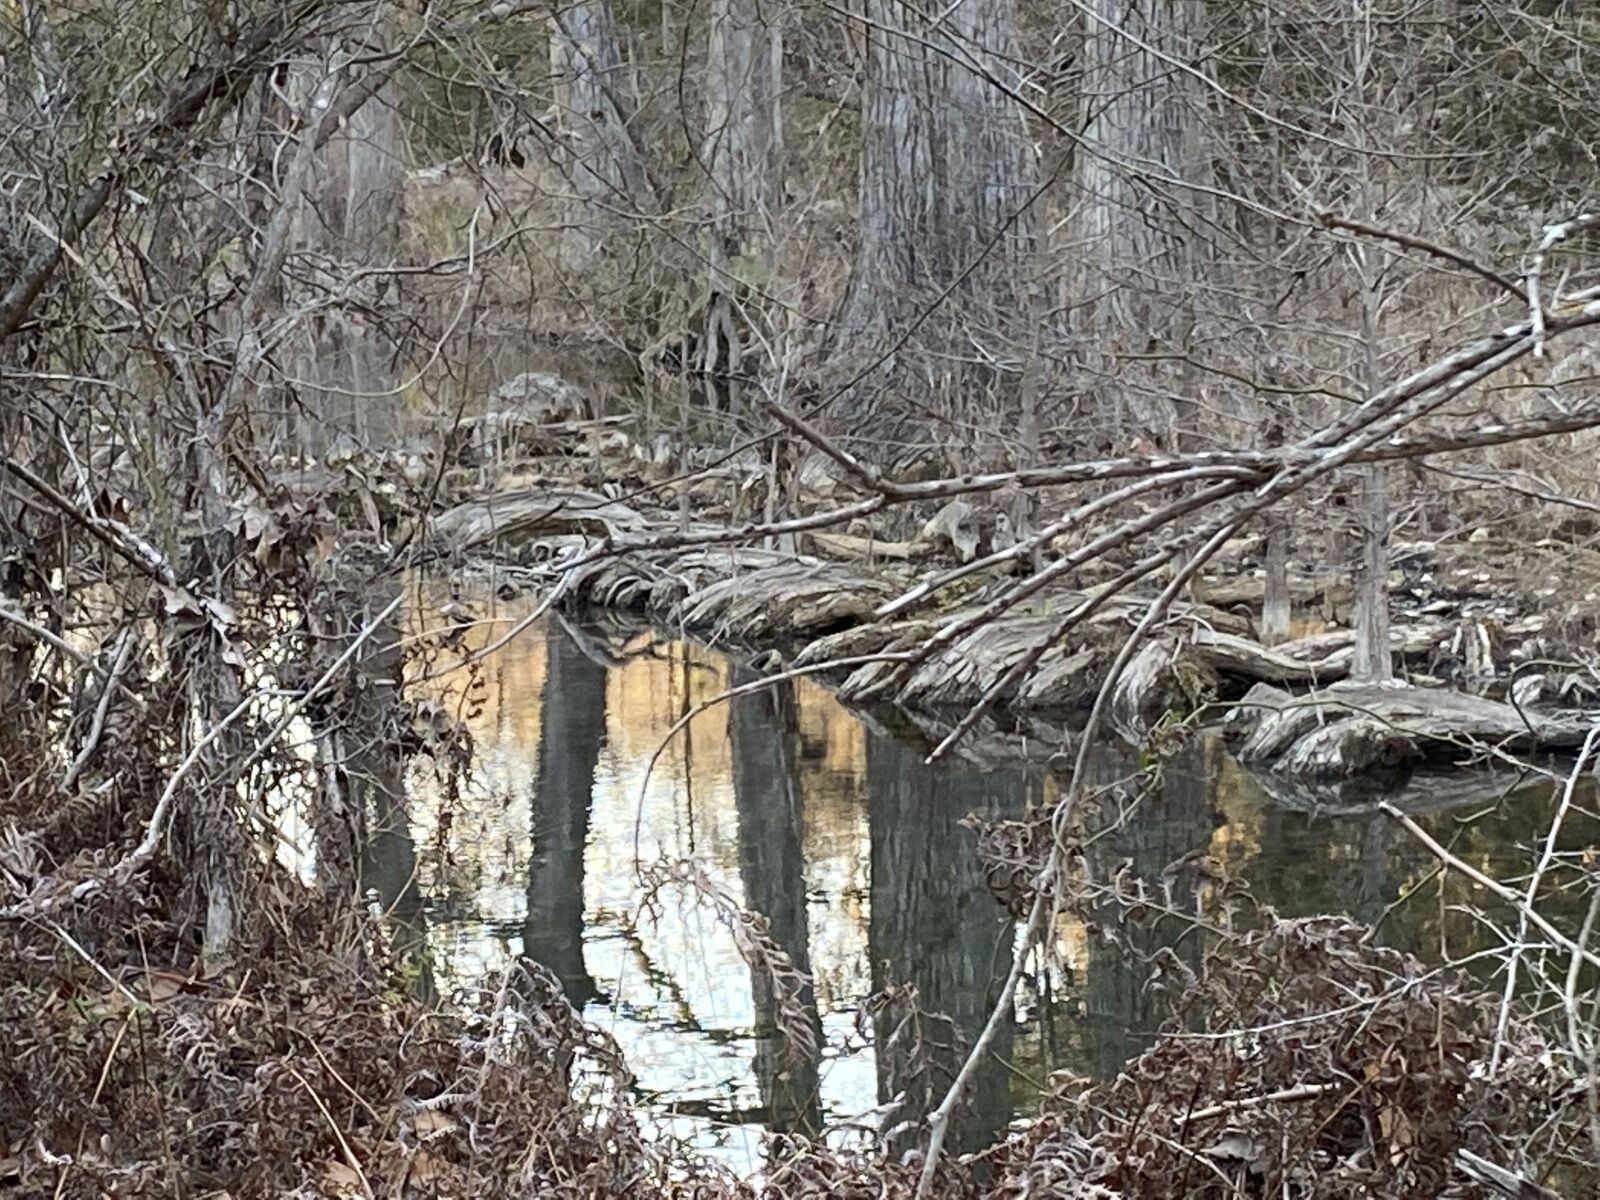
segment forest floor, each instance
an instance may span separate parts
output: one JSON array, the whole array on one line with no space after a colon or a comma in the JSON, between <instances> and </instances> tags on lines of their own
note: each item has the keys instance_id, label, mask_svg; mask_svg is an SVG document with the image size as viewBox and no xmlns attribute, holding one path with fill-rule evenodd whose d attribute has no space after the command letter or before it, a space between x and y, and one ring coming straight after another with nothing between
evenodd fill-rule
<instances>
[{"instance_id":1,"label":"forest floor","mask_svg":"<svg viewBox=\"0 0 1600 1200\"><path fill-rule=\"evenodd\" d=\"M548 972L527 961L444 1007L425 1003L407 989L404 954L387 941L378 918L284 877L253 906L234 958L207 962L197 956L193 926L169 903L182 887L157 870L49 919L0 924L0 958L10 964L0 997L8 1053L0 1059L0 1194L24 1197L516 1197L537 1196L910 1200L920 1184L918 1159L774 1138L761 1175L746 1177L640 1129L625 1064L612 1041L577 1016ZM1198 976L1176 960L1152 965L1174 1013L1169 1031L1112 1082L1057 1078L1038 1115L983 1151L943 1161L922 1194L944 1200L1222 1196L1236 1194L1393 1198L1555 1195L1518 1174L1524 1161L1583 1161L1583 1095L1540 1026L1516 1013L1497 1025L1497 1001L1466 978L1372 945L1364 929L1330 917L1288 922L1265 916L1255 931L1213 944ZM1062 902L1107 908L1108 899L1069 889ZM51 831L63 849L73 836L70 819Z\"/></svg>"}]
</instances>

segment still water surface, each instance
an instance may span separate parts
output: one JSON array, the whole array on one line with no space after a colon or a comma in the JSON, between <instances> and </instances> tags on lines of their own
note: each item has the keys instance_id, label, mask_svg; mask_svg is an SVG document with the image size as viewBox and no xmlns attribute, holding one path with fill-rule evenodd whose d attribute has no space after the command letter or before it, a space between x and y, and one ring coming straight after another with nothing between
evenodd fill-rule
<instances>
[{"instance_id":1,"label":"still water surface","mask_svg":"<svg viewBox=\"0 0 1600 1200\"><path fill-rule=\"evenodd\" d=\"M914 984L926 1009L946 1013L969 1038L980 1027L1012 953L1016 928L989 895L965 815L1014 816L1058 787L1039 747L1017 744L1012 758L924 764L927 745L884 718L852 714L820 687L802 681L719 704L695 717L646 770L674 724L700 702L754 676L734 657L658 632L586 626L549 618L476 666L422 685L470 728L477 754L462 786L446 787L423 759L380 807L365 865L369 887L418 940L422 985L449 996L524 954L548 966L589 1021L614 1035L638 1081L635 1101L652 1122L744 1167L760 1163L763 1129L825 1129L842 1138L853 1125L881 1123L880 1107L902 1092L911 1100L891 1121L916 1117L917 1082L884 1017L857 1019L864 998L891 985ZM1199 738L1169 760L1160 786L1087 850L1099 878L1125 865L1150 878L1191 851L1209 855L1208 896L1232 880L1286 916L1334 910L1382 925L1383 937L1432 958L1496 945L1498 934L1458 905L1479 898L1435 880L1429 856L1384 815L1306 811L1277 802L1211 738ZM1146 971L1080 922L1064 919L1056 934L1061 968L1028 978L1017 1013L981 1070L961 1142L977 1146L1030 1109L1051 1071L1110 1076L1146 1043L1161 1014L1141 986ZM1554 803L1549 781L1474 773L1393 794L1466 858L1503 878L1524 873ZM688 890L667 889L645 913L634 862L692 859L718 889L769 918L772 936L813 979L821 1032L818 1055L796 1064L777 1052L771 991L740 957L729 929ZM1129 934L1142 954L1170 944L1192 963L1200 951L1183 922L1171 920ZM1134 772L1130 752L1108 746L1094 767L1102 783ZM1568 825L1573 844L1600 841L1590 807ZM507 626L490 623L466 630L459 651L484 646ZM484 599L475 611L504 621L527 610ZM957 1060L934 1047L934 1076ZM419 630L442 620L414 615Z\"/></svg>"}]
</instances>

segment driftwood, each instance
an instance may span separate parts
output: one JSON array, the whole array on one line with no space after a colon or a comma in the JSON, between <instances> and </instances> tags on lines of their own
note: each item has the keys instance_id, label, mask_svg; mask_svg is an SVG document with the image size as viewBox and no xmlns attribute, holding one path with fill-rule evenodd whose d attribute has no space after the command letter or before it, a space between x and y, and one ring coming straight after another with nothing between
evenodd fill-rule
<instances>
[{"instance_id":1,"label":"driftwood","mask_svg":"<svg viewBox=\"0 0 1600 1200\"><path fill-rule=\"evenodd\" d=\"M1257 611L1265 598L1265 576L1258 578L1254 577L1215 579L1206 576L1196 580L1190 587L1190 595L1197 601L1224 608L1244 604ZM1354 591L1345 577L1326 574L1316 576L1294 573L1289 578L1289 597L1296 606L1308 606L1328 598L1337 606L1347 605Z\"/></svg>"},{"instance_id":2,"label":"driftwood","mask_svg":"<svg viewBox=\"0 0 1600 1200\"><path fill-rule=\"evenodd\" d=\"M1257 684L1233 710L1227 724L1239 741L1237 755L1241 763L1312 779L1336 779L1467 750L1471 743L1489 743L1513 752L1572 748L1581 744L1596 719L1575 713L1533 713L1499 702L1443 689L1341 684L1297 697L1268 684Z\"/></svg>"},{"instance_id":3,"label":"driftwood","mask_svg":"<svg viewBox=\"0 0 1600 1200\"><path fill-rule=\"evenodd\" d=\"M911 559L930 548L923 543L911 541L889 541L856 535L809 530L804 536L817 550L832 557L856 560L893 559L903 561Z\"/></svg>"},{"instance_id":4,"label":"driftwood","mask_svg":"<svg viewBox=\"0 0 1600 1200\"><path fill-rule=\"evenodd\" d=\"M638 553L603 559L573 573L568 602L639 612L713 639L770 642L812 637L866 621L875 606L895 590L888 582L834 563L757 548L693 548L672 553Z\"/></svg>"},{"instance_id":5,"label":"driftwood","mask_svg":"<svg viewBox=\"0 0 1600 1200\"><path fill-rule=\"evenodd\" d=\"M580 534L598 536L615 536L621 533L643 531L649 524L638 511L596 493L575 489L536 489L501 493L456 506L433 518L430 529L435 539L454 550L462 550L497 544L506 549L546 536Z\"/></svg>"},{"instance_id":6,"label":"driftwood","mask_svg":"<svg viewBox=\"0 0 1600 1200\"><path fill-rule=\"evenodd\" d=\"M1105 597L1093 614L1043 649L1065 613L1082 607L1094 593L1059 587L1032 596L1032 609L977 623L985 598L973 597L969 609L928 612L896 620L874 615L915 582L907 562L844 562L713 542L719 531L709 529L704 544L680 545L697 535L588 490L546 488L507 492L448 510L433 521L436 540L457 549L490 546L529 558L576 562L603 537L617 551L573 568L566 575L563 603L636 612L716 641L801 644L797 666L892 653L897 660L859 665L838 683L843 700L889 699L930 712L971 707L1009 680L998 700L1014 709L1068 714L1092 702L1127 634L1148 611L1149 598ZM1144 646L1119 676L1110 699L1111 722L1127 737L1139 740L1170 714L1186 716L1248 683L1257 684L1232 720L1243 763L1302 780L1342 780L1376 767L1404 765L1470 741L1499 744L1517 752L1579 744L1589 725L1577 715L1542 712L1436 688L1351 688L1352 634L1342 630L1265 647L1248 637L1249 619L1206 604L1173 604L1163 634ZM1392 651L1413 663L1490 639L1482 623L1416 621L1392 631ZM832 534L834 550L873 553L871 542ZM1323 688L1297 700L1274 684ZM648 545L655 534L671 531L676 547ZM966 631L926 652L941 630ZM1487 650L1477 656L1493 675L1494 660Z\"/></svg>"},{"instance_id":7,"label":"driftwood","mask_svg":"<svg viewBox=\"0 0 1600 1200\"><path fill-rule=\"evenodd\" d=\"M1282 643L1270 648L1247 638L1208 628L1196 628L1191 635L1191 646L1219 673L1262 682L1327 684L1348 678L1354 656L1354 632L1345 629ZM1405 659L1423 655L1450 638L1454 629L1443 624L1419 624L1393 627L1390 636L1391 649Z\"/></svg>"}]
</instances>

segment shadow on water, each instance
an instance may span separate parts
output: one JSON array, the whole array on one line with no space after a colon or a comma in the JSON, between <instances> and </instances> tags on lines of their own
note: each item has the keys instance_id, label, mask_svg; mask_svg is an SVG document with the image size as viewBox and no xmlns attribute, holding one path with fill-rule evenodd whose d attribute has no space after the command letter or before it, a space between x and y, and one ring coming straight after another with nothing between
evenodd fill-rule
<instances>
[{"instance_id":1,"label":"shadow on water","mask_svg":"<svg viewBox=\"0 0 1600 1200\"><path fill-rule=\"evenodd\" d=\"M798 970L810 976L809 922L804 878L803 795L799 787L798 740L793 685L781 684L772 689L734 698L729 704L728 729L736 804L739 869L746 906L768 919L770 935ZM821 1132L819 1081L820 1023L809 1032L817 1049L806 1048L802 1037L785 1037L778 1010L778 999L769 972L751 966L751 992L755 1012L754 1065L768 1128L774 1133L816 1135ZM752 672L735 670L730 681L736 686L754 680ZM801 996L809 1011L815 1012L815 988L807 986Z\"/></svg>"},{"instance_id":2,"label":"shadow on water","mask_svg":"<svg viewBox=\"0 0 1600 1200\"><path fill-rule=\"evenodd\" d=\"M962 1047L976 1041L1013 955L1015 929L990 896L971 836L959 822L975 808L1000 817L1020 815L1025 795L1022 769L983 771L962 762L930 766L923 761L930 747L872 730L866 742L867 805L870 819L871 899L870 947L874 990L911 984L921 1011L946 1015L954 1027L954 1039L935 1021L922 1021L919 1031L931 1044L923 1055L916 1036L893 1037L900 1013L892 1006L876 1016L876 1044L891 1047L876 1057L879 1103L904 1095L908 1103L895 1120L921 1119L940 1101L962 1057ZM1013 1030L1003 1026L990 1054L979 1068L961 1124L952 1131L952 1143L963 1148L987 1144L1012 1118L1008 1070Z\"/></svg>"},{"instance_id":3,"label":"shadow on water","mask_svg":"<svg viewBox=\"0 0 1600 1200\"><path fill-rule=\"evenodd\" d=\"M522 952L550 969L562 985L570 1002L580 1011L602 993L584 963L584 851L589 836L594 780L606 733L606 663L560 621L550 621L545 628L546 655L535 778L530 799L532 852L529 858Z\"/></svg>"},{"instance_id":4,"label":"shadow on water","mask_svg":"<svg viewBox=\"0 0 1600 1200\"><path fill-rule=\"evenodd\" d=\"M636 1077L644 1116L752 1169L761 1162L763 1130L846 1138L853 1123L909 1128L938 1098L985 1019L1011 958L1017 928L990 896L965 816L1012 817L1059 786L1038 759L925 763L926 741L845 710L822 689L802 680L709 707L645 769L676 720L702 701L754 676L707 648L646 631L592 628L548 620L482 663L466 713L478 753L464 786L446 795L428 771L362 761L371 833L362 864L365 880L417 944L429 989L471 986L521 952L549 967L587 1018L617 1038ZM1164 1015L1159 998L1145 987L1151 960L1169 953L1193 970L1205 949L1189 918L1244 888L1286 917L1331 911L1378 923L1384 940L1429 956L1461 956L1497 943L1498 933L1458 902L1473 898L1437 881L1429 855L1391 821L1366 809L1342 813L1275 800L1211 738L1197 739L1167 761L1159 789L1135 789L1084 847L1090 871L1104 881L1123 873L1157 881L1162 898L1140 922L1112 912L1061 919L1056 939L1061 968L1029 973L1018 1008L980 1067L957 1140L977 1148L1032 1106L1051 1071L1110 1077L1145 1046ZM1425 809L1428 828L1481 868L1508 878L1524 873L1553 807L1551 783L1472 774L1420 782L1394 799ZM726 925L687 895L641 911L634 848L644 862L693 858L714 886L766 918L771 937L813 981L815 1054L795 1054L785 1038L770 975L743 961ZM1093 757L1094 781L1105 786L1138 776L1129 752L1108 746ZM873 995L909 986L927 1020L907 1026L900 1008L867 1005ZM1565 840L1573 846L1599 841L1590 791ZM469 630L465 650L488 642L503 625ZM455 676L427 685L460 701ZM430 624L422 604L410 624Z\"/></svg>"}]
</instances>

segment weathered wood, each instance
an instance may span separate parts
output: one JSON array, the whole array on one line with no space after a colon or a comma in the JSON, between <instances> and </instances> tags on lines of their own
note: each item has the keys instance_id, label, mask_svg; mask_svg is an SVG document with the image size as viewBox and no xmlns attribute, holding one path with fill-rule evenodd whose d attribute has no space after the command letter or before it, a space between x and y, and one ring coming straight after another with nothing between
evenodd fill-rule
<instances>
[{"instance_id":1,"label":"weathered wood","mask_svg":"<svg viewBox=\"0 0 1600 1200\"><path fill-rule=\"evenodd\" d=\"M480 500L461 504L435 517L431 526L434 537L454 549L462 550L493 543L512 545L542 536L579 533L606 536L645 529L647 521L638 511L596 493L573 489L536 489L495 494Z\"/></svg>"},{"instance_id":2,"label":"weathered wood","mask_svg":"<svg viewBox=\"0 0 1600 1200\"><path fill-rule=\"evenodd\" d=\"M713 629L717 635L742 640L762 640L786 637L803 638L867 620L875 606L893 591L886 583L856 574L838 566L807 560L798 560L711 584L684 597L672 616L686 628Z\"/></svg>"},{"instance_id":3,"label":"weathered wood","mask_svg":"<svg viewBox=\"0 0 1600 1200\"><path fill-rule=\"evenodd\" d=\"M1325 684L1342 680L1349 676L1353 659L1354 633L1343 630L1285 642L1271 649L1243 637L1204 627L1195 629L1191 640L1196 651L1221 673L1264 682ZM1425 654L1452 634L1449 626L1420 624L1394 628L1390 634L1391 650L1404 657Z\"/></svg>"},{"instance_id":4,"label":"weathered wood","mask_svg":"<svg viewBox=\"0 0 1600 1200\"><path fill-rule=\"evenodd\" d=\"M1194 600L1223 608L1245 605L1256 607L1264 604L1268 590L1266 577L1247 574L1241 577L1212 578L1200 577L1190 585L1190 594ZM1348 605L1354 595L1347 576L1311 575L1300 573L1286 573L1287 596L1294 604L1307 605L1319 602L1327 595L1332 595L1337 604Z\"/></svg>"},{"instance_id":5,"label":"weathered wood","mask_svg":"<svg viewBox=\"0 0 1600 1200\"><path fill-rule=\"evenodd\" d=\"M1342 683L1299 697L1267 684L1256 684L1229 716L1229 729L1239 740L1237 755L1241 763L1314 779L1335 779L1464 751L1472 744L1490 743L1510 751L1570 748L1581 744L1596 718L1576 713L1530 713L1499 702L1442 689Z\"/></svg>"},{"instance_id":6,"label":"weathered wood","mask_svg":"<svg viewBox=\"0 0 1600 1200\"><path fill-rule=\"evenodd\" d=\"M1218 682L1215 670L1205 658L1171 639L1159 639L1147 643L1134 657L1114 683L1111 694L1111 713L1114 727L1133 740L1140 740L1168 713L1190 714L1215 698Z\"/></svg>"},{"instance_id":7,"label":"weathered wood","mask_svg":"<svg viewBox=\"0 0 1600 1200\"><path fill-rule=\"evenodd\" d=\"M888 541L862 536L821 531L807 531L804 536L816 550L834 557L856 560L891 559L905 561L926 550L926 546L916 541Z\"/></svg>"}]
</instances>

